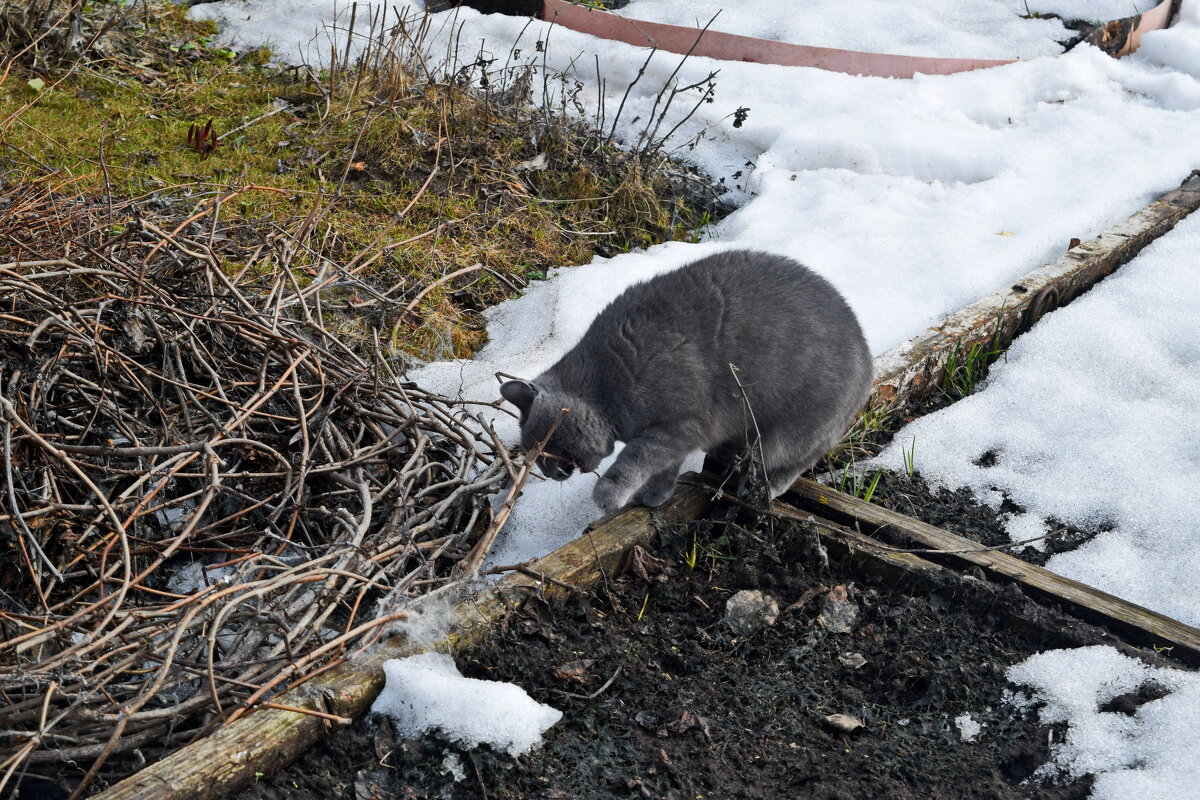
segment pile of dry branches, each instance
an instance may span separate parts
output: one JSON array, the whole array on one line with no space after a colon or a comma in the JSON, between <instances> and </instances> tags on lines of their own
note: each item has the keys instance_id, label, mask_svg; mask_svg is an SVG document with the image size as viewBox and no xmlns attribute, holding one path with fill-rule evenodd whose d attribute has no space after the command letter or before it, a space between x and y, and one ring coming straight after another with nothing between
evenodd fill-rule
<instances>
[{"instance_id":1,"label":"pile of dry branches","mask_svg":"<svg viewBox=\"0 0 1200 800\"><path fill-rule=\"evenodd\" d=\"M488 496L517 475L501 443L468 407L424 392L392 373L392 359L371 341L345 342L328 329L340 294L355 290L353 276L321 256L308 219L293 233L249 242L217 224L221 194L184 219L63 199L40 187L0 194L0 340L0 795L19 778L75 762L77 796L96 775L125 772L209 731L379 637L399 600L447 583L461 559L477 565L492 519Z\"/></svg>"}]
</instances>

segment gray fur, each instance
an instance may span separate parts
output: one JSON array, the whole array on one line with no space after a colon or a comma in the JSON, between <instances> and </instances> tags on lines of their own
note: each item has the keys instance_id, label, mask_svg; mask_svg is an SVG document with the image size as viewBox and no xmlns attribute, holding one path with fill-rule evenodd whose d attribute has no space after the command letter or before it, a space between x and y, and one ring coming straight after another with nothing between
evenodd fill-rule
<instances>
[{"instance_id":1,"label":"gray fur","mask_svg":"<svg viewBox=\"0 0 1200 800\"><path fill-rule=\"evenodd\" d=\"M755 440L757 425L772 496L778 496L837 442L854 413L869 396L872 377L871 355L852 310L828 282L794 260L760 252L736 250L723 252L630 287L599 314L579 343L533 382L510 381L501 386L502 395L522 411L522 444L527 450L542 440L556 419L563 418L548 443L540 466L547 476L562 481L577 468L593 471L620 439L626 447L596 485L593 498L607 513L631 501L648 506L659 506L671 495L683 460L698 449L726 462ZM753 419L746 414L744 398L749 401Z\"/></svg>"}]
</instances>

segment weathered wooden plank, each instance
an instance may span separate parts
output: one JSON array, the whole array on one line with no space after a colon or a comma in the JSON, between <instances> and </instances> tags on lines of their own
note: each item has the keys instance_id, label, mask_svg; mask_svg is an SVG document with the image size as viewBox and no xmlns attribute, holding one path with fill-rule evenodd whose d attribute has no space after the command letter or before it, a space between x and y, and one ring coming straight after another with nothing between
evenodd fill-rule
<instances>
[{"instance_id":1,"label":"weathered wooden plank","mask_svg":"<svg viewBox=\"0 0 1200 800\"><path fill-rule=\"evenodd\" d=\"M1039 597L1047 597L1071 607L1081 618L1104 625L1133 643L1147 647L1171 647L1173 656L1191 664L1200 665L1200 630L1154 611L1026 562L1002 551L980 551L979 543L895 512L836 491L807 479L799 479L788 494L799 506L833 518L863 523L875 530L888 527L915 542L921 547L954 552L921 555L926 559L962 568L980 567L988 572L1016 582Z\"/></svg>"},{"instance_id":2,"label":"weathered wooden plank","mask_svg":"<svg viewBox=\"0 0 1200 800\"><path fill-rule=\"evenodd\" d=\"M1090 241L1071 247L1064 255L1022 277L1009 287L998 291L946 317L939 324L876 357L876 400L885 406L904 407L926 398L938 389L943 369L951 353L968 351L973 344L987 345L995 335L1007 344L1018 333L1032 306L1040 299L1041 313L1071 301L1135 256L1145 246L1169 230L1200 206L1200 170L1193 172L1180 186Z\"/></svg>"},{"instance_id":3,"label":"weathered wooden plank","mask_svg":"<svg viewBox=\"0 0 1200 800\"><path fill-rule=\"evenodd\" d=\"M251 783L257 773L270 773L288 764L319 738L328 722L312 715L276 709L260 709L156 762L97 796L105 800L196 800L226 796ZM401 638L372 647L351 661L320 675L272 702L353 718L365 712L383 687L383 662L430 649L445 649L470 643L485 633L491 623L535 593L556 594L567 590L518 572L458 603L455 612L456 623L445 639L433 644L412 643ZM648 545L654 538L654 516L672 523L704 516L709 506L709 492L695 485L685 485L660 510L634 509L599 522L591 530L531 565L539 572L578 589L592 586L605 575L615 575L625 568L634 544Z\"/></svg>"},{"instance_id":4,"label":"weathered wooden plank","mask_svg":"<svg viewBox=\"0 0 1200 800\"><path fill-rule=\"evenodd\" d=\"M1014 63L1011 59L982 59L927 57L857 51L790 43L726 33L715 30L658 23L634 19L568 0L544 0L540 17L564 27L608 39L679 54L690 54L724 60L812 67L849 74L898 78L912 78L919 74L941 75ZM1167 27L1179 0L1163 0L1148 11L1100 25L1084 39L1116 57L1135 51L1144 33ZM464 0L465 4L487 13L529 14L539 3L526 0Z\"/></svg>"},{"instance_id":5,"label":"weathered wooden plank","mask_svg":"<svg viewBox=\"0 0 1200 800\"><path fill-rule=\"evenodd\" d=\"M876 540L811 512L777 500L772 502L771 511L780 517L811 525L822 544L834 557L848 560L855 571L861 575L880 577L911 590L929 591L961 577L954 571L914 554L893 552Z\"/></svg>"}]
</instances>

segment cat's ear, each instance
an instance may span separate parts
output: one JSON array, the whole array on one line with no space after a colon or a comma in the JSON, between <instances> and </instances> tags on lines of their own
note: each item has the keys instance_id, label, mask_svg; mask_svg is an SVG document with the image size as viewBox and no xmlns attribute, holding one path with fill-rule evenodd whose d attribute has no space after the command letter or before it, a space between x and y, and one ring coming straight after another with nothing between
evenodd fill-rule
<instances>
[{"instance_id":1,"label":"cat's ear","mask_svg":"<svg viewBox=\"0 0 1200 800\"><path fill-rule=\"evenodd\" d=\"M538 392L537 386L527 381L519 380L510 380L501 385L500 390L502 397L514 405L524 414L528 412Z\"/></svg>"}]
</instances>

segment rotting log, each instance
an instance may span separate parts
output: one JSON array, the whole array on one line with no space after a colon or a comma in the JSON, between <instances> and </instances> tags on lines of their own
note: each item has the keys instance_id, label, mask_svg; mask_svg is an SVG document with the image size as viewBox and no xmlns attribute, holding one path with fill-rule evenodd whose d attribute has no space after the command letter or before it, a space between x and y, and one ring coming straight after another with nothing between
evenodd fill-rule
<instances>
[{"instance_id":1,"label":"rotting log","mask_svg":"<svg viewBox=\"0 0 1200 800\"><path fill-rule=\"evenodd\" d=\"M1031 321L1030 316L1037 316L1071 301L1137 255L1146 245L1165 233L1200 206L1200 170L1195 171L1178 187L1095 238L1068 249L1064 255L1022 277L1008 288L1002 289L946 317L937 325L876 357L876 402L893 409L908 408L932 395L940 386L942 372L951 354L968 352L973 345L987 346L996 336L1002 342L1009 342Z\"/></svg>"},{"instance_id":2,"label":"rotting log","mask_svg":"<svg viewBox=\"0 0 1200 800\"><path fill-rule=\"evenodd\" d=\"M1065 304L1126 262L1200 206L1200 170L1174 190L1091 241L1070 249L1064 256L1022 278L1011 289L1002 290L946 318L943 323L876 358L876 396L892 407L907 406L937 390L942 367L951 354L988 340L999 330L1001 336L1012 338L1036 297L1049 288L1059 293L1055 306ZM188 800L226 796L250 783L258 773L269 773L291 762L319 737L329 723L317 716L278 709L260 709L149 766L97 796L105 800ZM655 513L635 508L598 521L584 535L538 561L534 568L548 577L582 589L622 569L633 546L653 541L655 516L676 523L700 518L710 507L710 492L694 481L684 480L670 501ZM1092 593L1094 602L1075 606L1131 632L1140 640L1177 647L1180 659L1200 664L1200 631L1009 557L992 561L1009 565L989 570L1007 577L1038 575L1030 587L1063 602ZM382 644L272 700L277 703L347 717L362 715L383 687L382 662L430 648L398 640ZM456 630L436 647L443 649L475 641L494 621L536 591L550 595L563 590L554 584L517 573L458 605ZM848 545L871 553L876 566L925 568L923 559L888 552L856 535L843 537ZM819 487L826 499L837 494ZM1072 588L1067 598L1056 591ZM961 543L942 549L965 549ZM811 484L802 480L797 489Z\"/></svg>"},{"instance_id":3,"label":"rotting log","mask_svg":"<svg viewBox=\"0 0 1200 800\"><path fill-rule=\"evenodd\" d=\"M835 519L868 526L873 530L887 528L921 547L944 552L920 554L922 558L962 569L980 568L990 575L1018 583L1032 595L1065 604L1079 618L1106 626L1133 644L1157 649L1171 648L1171 656L1194 666L1200 666L1200 629L1027 562L999 550L983 550L977 542L832 489L807 479L799 479L787 495L801 507Z\"/></svg>"},{"instance_id":4,"label":"rotting log","mask_svg":"<svg viewBox=\"0 0 1200 800\"><path fill-rule=\"evenodd\" d=\"M329 722L314 715L267 707L254 712L173 753L97 795L98 800L196 800L226 796L248 785L259 774L268 774L290 763L318 739ZM430 644L410 643L402 636L374 647L271 701L276 703L351 718L364 714L384 686L383 662L431 649L446 649L476 641L492 623L534 594L554 595L568 591L559 585L517 572L459 602L454 612L456 623L445 640ZM672 524L704 516L710 504L708 491L697 485L685 485L662 507L653 512L640 507L600 521L585 534L532 564L536 571L581 590L625 569L634 545L648 545L655 536L655 518Z\"/></svg>"}]
</instances>

